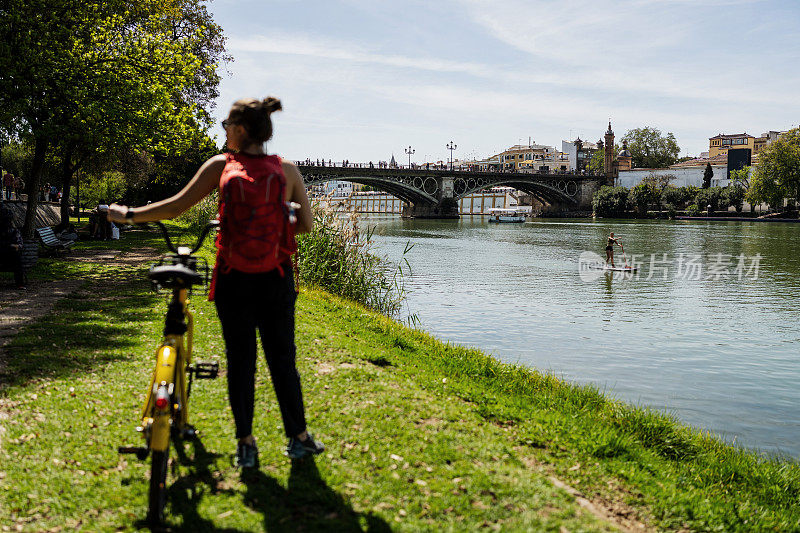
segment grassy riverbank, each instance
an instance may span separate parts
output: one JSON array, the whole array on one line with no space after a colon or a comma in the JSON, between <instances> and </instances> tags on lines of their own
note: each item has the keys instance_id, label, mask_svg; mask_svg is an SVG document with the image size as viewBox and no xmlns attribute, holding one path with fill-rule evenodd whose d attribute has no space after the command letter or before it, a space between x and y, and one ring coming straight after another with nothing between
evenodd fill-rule
<instances>
[{"instance_id":1,"label":"grassy riverbank","mask_svg":"<svg viewBox=\"0 0 800 533\"><path fill-rule=\"evenodd\" d=\"M293 465L281 454L284 441L280 419L263 360L259 365L255 430L261 450L260 471L242 477L232 466L233 432L224 379L195 385L191 415L202 436L200 443L183 447L176 463L168 511L175 529L247 531L314 530L472 530L484 527L508 530L603 531L617 527L735 531L800 529L800 468L794 463L762 460L689 430L669 418L610 401L591 388L570 386L551 376L502 364L480 352L444 344L351 302L317 290L303 290L297 304L298 367L302 375L310 426L329 448L318 460ZM5 351L4 388L0 396L0 526L38 532L46 529L125 530L141 527L146 505L146 464L116 454L116 445L139 443L134 428L160 330L164 301L148 291L140 269L95 269L96 262L70 263L69 274L87 277L84 287L43 319L22 331ZM196 358L225 358L214 307L199 297L193 300L197 321ZM156 245L150 235L142 232L115 246ZM59 275L61 260L41 264L37 276Z\"/></svg>"}]
</instances>

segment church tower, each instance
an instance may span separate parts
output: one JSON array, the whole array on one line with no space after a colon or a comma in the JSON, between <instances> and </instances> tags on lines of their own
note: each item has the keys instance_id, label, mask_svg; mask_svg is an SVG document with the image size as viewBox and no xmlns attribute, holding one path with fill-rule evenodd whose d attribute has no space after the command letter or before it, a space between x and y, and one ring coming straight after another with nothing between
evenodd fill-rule
<instances>
[{"instance_id":1,"label":"church tower","mask_svg":"<svg viewBox=\"0 0 800 533\"><path fill-rule=\"evenodd\" d=\"M605 142L604 145L604 171L606 177L612 180L616 179L618 176L618 164L615 157L614 132L612 131L610 119L609 121L608 128L604 137Z\"/></svg>"}]
</instances>

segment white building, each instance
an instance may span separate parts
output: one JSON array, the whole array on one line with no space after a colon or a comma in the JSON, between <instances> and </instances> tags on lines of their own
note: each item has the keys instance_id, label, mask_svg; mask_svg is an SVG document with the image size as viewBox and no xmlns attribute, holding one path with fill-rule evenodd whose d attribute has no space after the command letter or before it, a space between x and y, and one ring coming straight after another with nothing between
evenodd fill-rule
<instances>
[{"instance_id":1,"label":"white building","mask_svg":"<svg viewBox=\"0 0 800 533\"><path fill-rule=\"evenodd\" d=\"M323 183L323 194L327 195L331 195L335 197L348 196L354 192L354 183L347 181L333 180Z\"/></svg>"}]
</instances>

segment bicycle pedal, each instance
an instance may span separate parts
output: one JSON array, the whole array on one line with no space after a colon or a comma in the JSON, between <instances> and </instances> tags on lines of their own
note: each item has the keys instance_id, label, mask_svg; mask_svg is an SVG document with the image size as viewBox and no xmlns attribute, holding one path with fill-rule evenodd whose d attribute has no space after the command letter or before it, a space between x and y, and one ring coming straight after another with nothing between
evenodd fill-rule
<instances>
[{"instance_id":1,"label":"bicycle pedal","mask_svg":"<svg viewBox=\"0 0 800 533\"><path fill-rule=\"evenodd\" d=\"M214 379L218 377L219 371L219 362L198 362L193 365L192 370L194 372L194 376L198 379Z\"/></svg>"},{"instance_id":2,"label":"bicycle pedal","mask_svg":"<svg viewBox=\"0 0 800 533\"><path fill-rule=\"evenodd\" d=\"M143 447L125 446L119 446L118 449L118 453L123 454L135 454L139 460L144 460L148 456L149 452L148 448Z\"/></svg>"}]
</instances>

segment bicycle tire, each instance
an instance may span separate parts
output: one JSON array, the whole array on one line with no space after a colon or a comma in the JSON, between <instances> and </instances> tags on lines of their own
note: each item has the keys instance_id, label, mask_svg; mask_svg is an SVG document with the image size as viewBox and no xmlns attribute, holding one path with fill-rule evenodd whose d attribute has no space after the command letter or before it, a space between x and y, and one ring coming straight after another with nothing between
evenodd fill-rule
<instances>
[{"instance_id":1,"label":"bicycle tire","mask_svg":"<svg viewBox=\"0 0 800 533\"><path fill-rule=\"evenodd\" d=\"M149 503L148 520L152 526L157 526L162 523L164 516L164 510L166 502L166 491L167 493L166 480L168 467L169 451L169 447L163 451L152 451L151 456L151 472L149 488Z\"/></svg>"}]
</instances>

